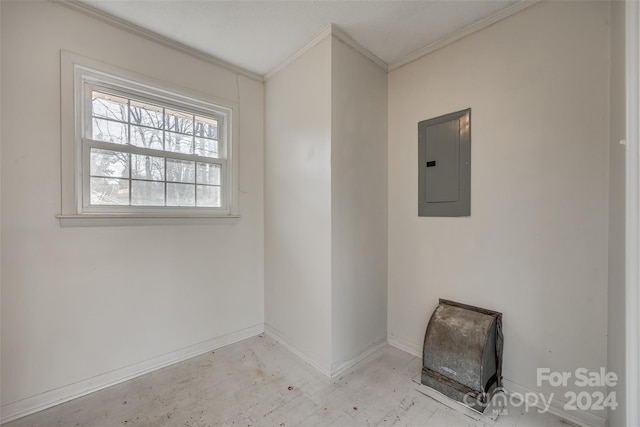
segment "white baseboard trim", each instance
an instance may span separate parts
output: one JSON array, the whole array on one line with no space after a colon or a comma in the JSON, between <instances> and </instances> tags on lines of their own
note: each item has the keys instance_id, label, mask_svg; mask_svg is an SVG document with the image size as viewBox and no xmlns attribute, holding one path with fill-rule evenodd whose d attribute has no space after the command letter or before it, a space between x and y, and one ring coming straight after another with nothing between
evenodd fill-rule
<instances>
[{"instance_id":1,"label":"white baseboard trim","mask_svg":"<svg viewBox=\"0 0 640 427\"><path fill-rule=\"evenodd\" d=\"M327 362L318 360L317 358L302 350L288 337L282 332L270 325L265 323L264 328L266 334L276 340L288 350L290 351L307 363L331 379L331 365Z\"/></svg>"},{"instance_id":2,"label":"white baseboard trim","mask_svg":"<svg viewBox=\"0 0 640 427\"><path fill-rule=\"evenodd\" d=\"M355 357L349 357L337 362L332 364L332 378L335 378L341 375L354 366L375 352L387 345L387 341L385 337L374 341L369 344L365 350Z\"/></svg>"},{"instance_id":3,"label":"white baseboard trim","mask_svg":"<svg viewBox=\"0 0 640 427\"><path fill-rule=\"evenodd\" d=\"M321 361L302 350L289 338L283 333L269 324L265 324L265 333L277 341L287 349L329 378L335 378L343 373L381 348L385 346L387 342L385 338L376 340L369 345L366 350L354 357L349 357L331 364Z\"/></svg>"},{"instance_id":4,"label":"white baseboard trim","mask_svg":"<svg viewBox=\"0 0 640 427\"><path fill-rule=\"evenodd\" d=\"M568 411L564 409L565 402L558 399L554 396L549 407L548 412L561 418L573 424L583 427L605 427L607 424L607 419L601 416L588 411L581 410L573 411ZM517 393L521 396L525 396L528 394L540 394L538 391L530 389L507 379L503 379L503 387L509 395ZM541 402L537 407L541 409L544 407ZM545 396L547 401L551 396Z\"/></svg>"},{"instance_id":5,"label":"white baseboard trim","mask_svg":"<svg viewBox=\"0 0 640 427\"><path fill-rule=\"evenodd\" d=\"M417 357L422 358L423 354L423 343L416 343L399 336L392 333L388 333L387 340L388 344L401 350Z\"/></svg>"},{"instance_id":6,"label":"white baseboard trim","mask_svg":"<svg viewBox=\"0 0 640 427\"><path fill-rule=\"evenodd\" d=\"M0 407L1 416L0 421L3 424L48 408L74 399L165 367L190 358L260 334L264 332L264 324L261 323L244 329L236 331L187 347L138 363L55 389L17 401L8 403Z\"/></svg>"}]
</instances>

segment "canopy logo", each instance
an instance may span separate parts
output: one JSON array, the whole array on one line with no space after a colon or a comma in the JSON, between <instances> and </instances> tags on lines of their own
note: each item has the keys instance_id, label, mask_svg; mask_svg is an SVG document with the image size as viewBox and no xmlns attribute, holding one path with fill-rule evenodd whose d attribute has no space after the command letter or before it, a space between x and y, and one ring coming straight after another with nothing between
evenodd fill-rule
<instances>
[{"instance_id":1,"label":"canopy logo","mask_svg":"<svg viewBox=\"0 0 640 427\"><path fill-rule=\"evenodd\" d=\"M493 415L507 415L509 407L517 408L524 407L524 411L528 412L530 410L535 409L540 413L544 413L548 411L554 396L553 392L546 400L543 393L528 392L524 393L512 392L508 393L504 388L501 387L496 389L495 393L490 401L481 405L484 410L490 405ZM468 393L463 397L463 401L467 406L471 406L471 403L478 404L472 393Z\"/></svg>"}]
</instances>

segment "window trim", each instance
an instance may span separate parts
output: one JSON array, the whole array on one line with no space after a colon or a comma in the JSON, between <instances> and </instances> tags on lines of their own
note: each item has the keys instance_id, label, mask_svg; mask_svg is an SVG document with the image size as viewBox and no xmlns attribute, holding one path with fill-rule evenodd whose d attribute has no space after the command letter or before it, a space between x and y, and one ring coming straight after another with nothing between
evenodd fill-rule
<instances>
[{"instance_id":1,"label":"window trim","mask_svg":"<svg viewBox=\"0 0 640 427\"><path fill-rule=\"evenodd\" d=\"M237 104L226 100L218 99L203 93L196 92L71 53L63 50L61 57L61 213L57 216L65 226L79 219L97 218L99 225L107 225L105 219L117 220L112 225L139 225L144 218L162 219L167 218L171 224L178 219L196 218L198 223L207 218L218 219L239 218L238 201L238 140ZM85 137L84 124L91 113L87 105L90 90L84 91L82 86L96 84L101 88L139 99L162 104L167 107L186 108L192 112L221 118L223 123L219 130L221 141L226 135L226 159L203 158L206 162L224 164L223 199L226 205L221 208L191 207L146 207L127 206L119 207L109 206L105 207L87 206L84 202L88 196L83 185L83 168L88 157L83 149L85 145L102 145L98 142ZM181 158L182 154L157 150L160 157ZM136 152L138 147L127 145L123 152ZM133 217L133 221L117 221ZM82 221L83 225L89 225L92 221ZM200 156L190 156L192 160Z\"/></svg>"}]
</instances>

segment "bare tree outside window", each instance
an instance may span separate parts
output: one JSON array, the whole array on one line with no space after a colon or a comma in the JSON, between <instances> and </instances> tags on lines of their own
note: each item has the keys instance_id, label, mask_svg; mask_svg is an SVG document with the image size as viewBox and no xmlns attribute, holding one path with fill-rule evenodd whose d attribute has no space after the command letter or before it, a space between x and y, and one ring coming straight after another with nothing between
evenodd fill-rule
<instances>
[{"instance_id":1,"label":"bare tree outside window","mask_svg":"<svg viewBox=\"0 0 640 427\"><path fill-rule=\"evenodd\" d=\"M220 164L205 159L220 159L218 132L218 119L163 106L137 99L130 98L95 89L92 93L91 112L91 139L112 144L111 150L90 147L90 204L95 205L163 206L222 207L222 169ZM117 150L119 146L131 146L150 151L147 155ZM172 157L171 153L193 156L193 160Z\"/></svg>"}]
</instances>

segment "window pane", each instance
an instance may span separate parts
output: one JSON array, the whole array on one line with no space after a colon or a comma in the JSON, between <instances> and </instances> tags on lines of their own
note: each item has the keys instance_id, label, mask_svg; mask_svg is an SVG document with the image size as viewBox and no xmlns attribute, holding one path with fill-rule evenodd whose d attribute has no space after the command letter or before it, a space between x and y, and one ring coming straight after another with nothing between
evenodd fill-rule
<instances>
[{"instance_id":1,"label":"window pane","mask_svg":"<svg viewBox=\"0 0 640 427\"><path fill-rule=\"evenodd\" d=\"M148 180L164 180L165 174L164 158L145 155L141 155L133 154L131 159L132 171L132 178Z\"/></svg>"},{"instance_id":2,"label":"window pane","mask_svg":"<svg viewBox=\"0 0 640 427\"><path fill-rule=\"evenodd\" d=\"M102 141L119 144L126 144L128 140L127 137L127 125L123 123L94 118L93 117L92 135L92 139Z\"/></svg>"},{"instance_id":3,"label":"window pane","mask_svg":"<svg viewBox=\"0 0 640 427\"><path fill-rule=\"evenodd\" d=\"M205 118L196 116L195 129L195 136L202 137L212 139L218 139L218 124L217 120L213 119Z\"/></svg>"},{"instance_id":4,"label":"window pane","mask_svg":"<svg viewBox=\"0 0 640 427\"><path fill-rule=\"evenodd\" d=\"M141 147L154 149L161 150L163 149L162 136L162 130L153 129L137 126L131 125L131 144L137 146Z\"/></svg>"},{"instance_id":5,"label":"window pane","mask_svg":"<svg viewBox=\"0 0 640 427\"><path fill-rule=\"evenodd\" d=\"M129 180L125 179L109 178L96 178L92 177L90 181L90 203L93 205L129 205Z\"/></svg>"},{"instance_id":6,"label":"window pane","mask_svg":"<svg viewBox=\"0 0 640 427\"><path fill-rule=\"evenodd\" d=\"M195 206L195 185L183 184L167 183L167 206Z\"/></svg>"},{"instance_id":7,"label":"window pane","mask_svg":"<svg viewBox=\"0 0 640 427\"><path fill-rule=\"evenodd\" d=\"M180 96L133 82L121 86L116 79L107 81L96 75L82 73L81 108L77 130L82 132L81 147L84 157L78 174L82 177L82 195L89 195L89 200L82 200L83 204L102 206L101 212L160 212L166 207L182 207L186 209L168 209L172 211L189 213L208 208L228 207L228 174L232 165L226 163L231 144L226 131L228 109L200 103L190 105Z\"/></svg>"},{"instance_id":8,"label":"window pane","mask_svg":"<svg viewBox=\"0 0 640 427\"><path fill-rule=\"evenodd\" d=\"M131 184L131 205L154 206L164 206L164 182L137 181L133 180Z\"/></svg>"},{"instance_id":9,"label":"window pane","mask_svg":"<svg viewBox=\"0 0 640 427\"><path fill-rule=\"evenodd\" d=\"M220 185L221 171L221 166L217 164L199 163L197 165L197 183L202 184Z\"/></svg>"},{"instance_id":10,"label":"window pane","mask_svg":"<svg viewBox=\"0 0 640 427\"><path fill-rule=\"evenodd\" d=\"M213 186L197 185L197 206L202 207L221 207L221 188L217 186Z\"/></svg>"},{"instance_id":11,"label":"window pane","mask_svg":"<svg viewBox=\"0 0 640 427\"><path fill-rule=\"evenodd\" d=\"M218 146L218 141L210 139L196 138L195 143L195 154L208 157L217 158L219 157Z\"/></svg>"},{"instance_id":12,"label":"window pane","mask_svg":"<svg viewBox=\"0 0 640 427\"><path fill-rule=\"evenodd\" d=\"M139 101L131 100L130 107L130 123L137 125L141 125L155 128L162 129L163 125L163 108L157 106L140 102Z\"/></svg>"},{"instance_id":13,"label":"window pane","mask_svg":"<svg viewBox=\"0 0 640 427\"><path fill-rule=\"evenodd\" d=\"M193 154L193 137L179 134L175 134L167 132L166 134L166 145L165 150L168 151L181 153L188 154Z\"/></svg>"},{"instance_id":14,"label":"window pane","mask_svg":"<svg viewBox=\"0 0 640 427\"><path fill-rule=\"evenodd\" d=\"M90 176L116 177L129 178L129 154L120 152L91 148L90 157Z\"/></svg>"},{"instance_id":15,"label":"window pane","mask_svg":"<svg viewBox=\"0 0 640 427\"><path fill-rule=\"evenodd\" d=\"M171 159L167 159L166 163L167 173L167 181L178 182L191 183L195 182L195 162Z\"/></svg>"},{"instance_id":16,"label":"window pane","mask_svg":"<svg viewBox=\"0 0 640 427\"><path fill-rule=\"evenodd\" d=\"M127 122L127 99L94 91L92 94L92 112L93 116L98 117L111 119L124 122Z\"/></svg>"},{"instance_id":17,"label":"window pane","mask_svg":"<svg viewBox=\"0 0 640 427\"><path fill-rule=\"evenodd\" d=\"M193 115L186 113L173 110L166 110L165 115L166 130L173 132L183 133L184 134L193 135Z\"/></svg>"}]
</instances>

